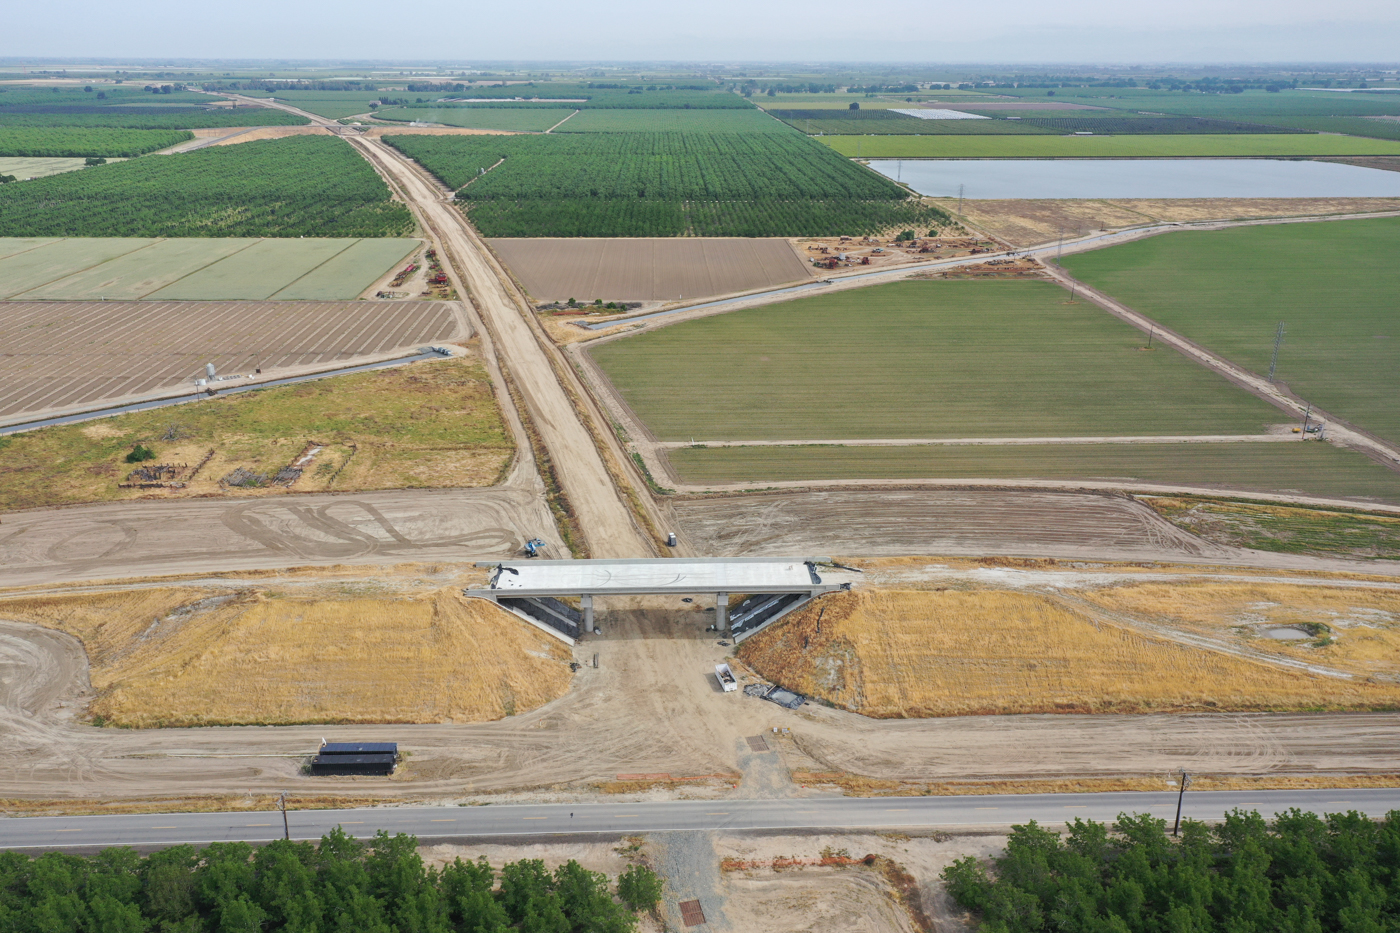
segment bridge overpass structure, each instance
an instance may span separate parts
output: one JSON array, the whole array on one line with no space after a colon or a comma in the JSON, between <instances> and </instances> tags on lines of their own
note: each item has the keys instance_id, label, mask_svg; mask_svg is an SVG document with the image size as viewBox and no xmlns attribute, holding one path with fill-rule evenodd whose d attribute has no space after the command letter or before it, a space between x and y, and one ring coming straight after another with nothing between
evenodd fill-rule
<instances>
[{"instance_id":1,"label":"bridge overpass structure","mask_svg":"<svg viewBox=\"0 0 1400 933\"><path fill-rule=\"evenodd\" d=\"M494 569L487 587L464 589L465 596L491 600L531 624L573 645L582 634L594 631L594 604L598 597L643 595L714 596L716 629L738 643L823 594L849 588L849 583L823 583L817 567L832 563L828 557L767 558L542 560L480 563L476 566ZM744 595L744 600L730 610L730 595Z\"/></svg>"}]
</instances>

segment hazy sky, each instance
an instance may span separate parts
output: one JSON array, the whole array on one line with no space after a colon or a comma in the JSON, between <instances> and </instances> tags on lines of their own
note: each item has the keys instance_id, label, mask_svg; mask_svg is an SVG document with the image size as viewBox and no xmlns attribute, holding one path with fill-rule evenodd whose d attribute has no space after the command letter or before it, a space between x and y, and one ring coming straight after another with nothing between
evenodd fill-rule
<instances>
[{"instance_id":1,"label":"hazy sky","mask_svg":"<svg viewBox=\"0 0 1400 933\"><path fill-rule=\"evenodd\" d=\"M1166 0L1156 3L1109 0L958 2L846 2L778 0L709 0L697 3L620 0L609 2L434 0L400 3L362 0L250 0L224 5L178 0L51 0L7 6L0 38L0 56L519 60L726 60L1063 62L1386 61L1400 60L1400 4L1392 0L1336 0L1323 4L1293 0Z\"/></svg>"}]
</instances>

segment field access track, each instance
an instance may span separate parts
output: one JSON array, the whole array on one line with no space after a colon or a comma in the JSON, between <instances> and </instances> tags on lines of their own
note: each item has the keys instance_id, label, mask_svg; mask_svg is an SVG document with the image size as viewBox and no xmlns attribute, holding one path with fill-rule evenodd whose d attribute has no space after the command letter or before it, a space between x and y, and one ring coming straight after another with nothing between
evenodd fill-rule
<instances>
[{"instance_id":1,"label":"field access track","mask_svg":"<svg viewBox=\"0 0 1400 933\"><path fill-rule=\"evenodd\" d=\"M496 238L487 241L535 299L543 300L606 300L643 301L706 297L774 287L813 278L808 269L785 238Z\"/></svg>"},{"instance_id":2,"label":"field access track","mask_svg":"<svg viewBox=\"0 0 1400 933\"><path fill-rule=\"evenodd\" d=\"M209 362L221 373L329 368L344 361L382 358L429 343L462 337L467 332L453 304L427 302L14 302L5 304L0 331L0 422L31 421L46 413L82 409L103 402L171 394L190 384Z\"/></svg>"}]
</instances>

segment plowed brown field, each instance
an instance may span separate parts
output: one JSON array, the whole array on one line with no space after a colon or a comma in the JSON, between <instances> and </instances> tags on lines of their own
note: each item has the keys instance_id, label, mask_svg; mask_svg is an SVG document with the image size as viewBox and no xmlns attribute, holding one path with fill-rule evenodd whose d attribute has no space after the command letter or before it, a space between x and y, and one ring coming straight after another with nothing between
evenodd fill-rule
<instances>
[{"instance_id":1,"label":"plowed brown field","mask_svg":"<svg viewBox=\"0 0 1400 933\"><path fill-rule=\"evenodd\" d=\"M784 238L498 238L487 241L536 300L593 299L640 301L703 297L755 290L812 278L807 267Z\"/></svg>"},{"instance_id":2,"label":"plowed brown field","mask_svg":"<svg viewBox=\"0 0 1400 933\"><path fill-rule=\"evenodd\" d=\"M305 369L360 358L383 356L427 343L466 337L456 309L445 302L145 302L16 302L7 304L0 330L0 419L15 421L110 400L137 398L187 387L209 362L221 373Z\"/></svg>"}]
</instances>

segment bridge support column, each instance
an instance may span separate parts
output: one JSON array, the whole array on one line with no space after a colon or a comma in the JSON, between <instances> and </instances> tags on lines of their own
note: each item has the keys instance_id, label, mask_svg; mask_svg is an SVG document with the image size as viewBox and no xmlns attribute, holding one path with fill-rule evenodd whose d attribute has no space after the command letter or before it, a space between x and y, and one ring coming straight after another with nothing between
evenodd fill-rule
<instances>
[{"instance_id":1,"label":"bridge support column","mask_svg":"<svg viewBox=\"0 0 1400 933\"><path fill-rule=\"evenodd\" d=\"M586 634L592 634L594 627L594 608L593 595L589 594L581 595L581 605L583 612L583 625Z\"/></svg>"},{"instance_id":2,"label":"bridge support column","mask_svg":"<svg viewBox=\"0 0 1400 933\"><path fill-rule=\"evenodd\" d=\"M715 624L716 628L719 633L724 634L728 634L728 593L716 593Z\"/></svg>"}]
</instances>

